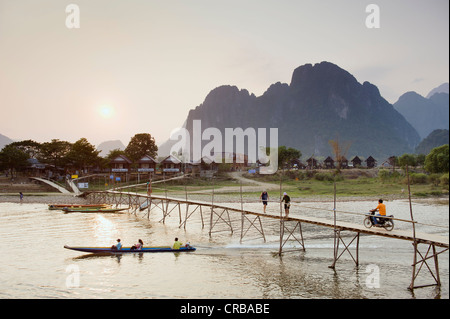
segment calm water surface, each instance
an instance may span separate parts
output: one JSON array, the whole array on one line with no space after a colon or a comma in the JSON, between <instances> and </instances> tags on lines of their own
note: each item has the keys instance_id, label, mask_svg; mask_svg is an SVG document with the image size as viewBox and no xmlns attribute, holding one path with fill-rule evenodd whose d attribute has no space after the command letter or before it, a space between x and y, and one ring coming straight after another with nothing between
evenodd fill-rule
<instances>
[{"instance_id":1,"label":"calm water surface","mask_svg":"<svg viewBox=\"0 0 450 319\"><path fill-rule=\"evenodd\" d=\"M278 258L279 223L271 219L263 219L266 242L252 228L240 244L240 214L230 215L235 230L233 235L223 222L214 228L220 231L209 236L209 215L204 211L204 230L199 212L195 212L188 221L186 229L179 228L178 208L174 210L164 225L160 222L163 213L157 208L152 210L149 219L144 211L136 214L65 214L60 211L50 211L45 204L0 203L0 298L437 298L449 298L449 271L448 252L441 254L439 260L442 287L417 289L412 293L407 289L411 280L413 250L411 242L371 236L362 236L360 242L360 265L358 270L348 254L344 254L338 262L335 270L330 269L333 253L333 230L305 224L302 228L307 251L287 253ZM64 249L63 245L80 246L111 246L118 237L128 247L141 238L146 245L171 245L175 236L196 246L198 251L190 253L133 254L120 256L96 256ZM422 223L448 226L449 213L448 202L420 201L413 205L415 219ZM303 203L292 208L291 215L302 214L331 218L332 203ZM409 219L409 202L400 200L387 203L388 210L398 218ZM339 202L337 209L350 212L366 212L377 203L362 202ZM448 228L420 225L419 231L448 236ZM380 270L379 288L371 288L369 284L374 264ZM432 283L434 279L423 269L418 282ZM347 215L341 219L362 223L362 216ZM278 213L279 206L269 204L269 212ZM245 204L245 208L260 208L260 204ZM397 229L410 227L407 223L397 223ZM299 245L293 242L287 245L292 248ZM353 236L349 232L347 242Z\"/></svg>"}]
</instances>

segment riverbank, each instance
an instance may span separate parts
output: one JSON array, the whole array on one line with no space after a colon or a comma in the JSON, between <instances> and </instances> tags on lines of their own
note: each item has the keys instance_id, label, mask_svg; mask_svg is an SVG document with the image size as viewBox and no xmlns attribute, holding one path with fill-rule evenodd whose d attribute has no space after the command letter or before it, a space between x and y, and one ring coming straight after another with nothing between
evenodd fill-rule
<instances>
[{"instance_id":1,"label":"riverbank","mask_svg":"<svg viewBox=\"0 0 450 319\"><path fill-rule=\"evenodd\" d=\"M345 177L334 180L330 180L318 178L318 173L312 177L306 178L303 172L289 172L272 176L253 175L242 172L233 172L214 179L194 178L190 176L186 179L156 184L152 187L153 195L172 197L210 202L241 202L245 203L258 202L262 191L266 190L269 194L269 201L279 204L280 194L287 192L293 202L333 202L335 194L338 202L353 201L377 201L380 197L387 201L398 200L405 200L409 198L408 186L402 178L391 178L382 181L376 175L374 171L361 170L343 174ZM3 188L0 192L0 202L20 203L19 192L24 193L24 203L86 203L85 199L76 197L72 194L64 194L47 189L42 184L26 183L22 182L18 183L3 183ZM411 196L414 200L423 199L430 199L434 201L449 201L448 185L444 185L429 183L412 183L410 186ZM145 184L125 186L115 185L123 192L146 194L148 190ZM331 172L321 172L319 176L332 177ZM96 190L95 187L89 190Z\"/></svg>"},{"instance_id":2,"label":"riverbank","mask_svg":"<svg viewBox=\"0 0 450 319\"><path fill-rule=\"evenodd\" d=\"M19 194L5 193L0 195L0 203L25 203L48 204L65 204L69 203L74 204L87 204L88 202L86 199L69 194L55 193L25 193L22 202L20 199Z\"/></svg>"}]
</instances>

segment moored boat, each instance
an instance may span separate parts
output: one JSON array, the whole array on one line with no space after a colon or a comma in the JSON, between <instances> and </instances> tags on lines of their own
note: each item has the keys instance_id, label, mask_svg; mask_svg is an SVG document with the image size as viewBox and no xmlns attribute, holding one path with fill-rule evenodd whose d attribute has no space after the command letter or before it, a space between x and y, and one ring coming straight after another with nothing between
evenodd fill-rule
<instances>
[{"instance_id":1,"label":"moored boat","mask_svg":"<svg viewBox=\"0 0 450 319\"><path fill-rule=\"evenodd\" d=\"M76 251L86 252L86 253L109 254L132 253L145 253L168 252L187 252L196 250L196 248L190 246L188 247L181 247L178 249L174 249L168 246L150 247L143 247L141 250L135 249L132 250L130 247L124 247L119 250L113 249L110 247L70 247L65 244L64 248Z\"/></svg>"},{"instance_id":2,"label":"moored boat","mask_svg":"<svg viewBox=\"0 0 450 319\"><path fill-rule=\"evenodd\" d=\"M62 210L65 208L108 208L112 206L108 204L49 204L48 207L49 210Z\"/></svg>"},{"instance_id":3,"label":"moored boat","mask_svg":"<svg viewBox=\"0 0 450 319\"><path fill-rule=\"evenodd\" d=\"M83 208L63 208L64 213L119 213L125 210L127 210L130 208L113 208L93 207L85 207Z\"/></svg>"}]
</instances>

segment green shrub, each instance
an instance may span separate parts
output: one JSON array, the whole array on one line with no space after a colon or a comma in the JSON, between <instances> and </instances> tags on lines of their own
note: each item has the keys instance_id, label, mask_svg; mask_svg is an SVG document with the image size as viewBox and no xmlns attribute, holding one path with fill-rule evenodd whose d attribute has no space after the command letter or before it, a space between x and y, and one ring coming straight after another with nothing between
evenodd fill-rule
<instances>
[{"instance_id":1,"label":"green shrub","mask_svg":"<svg viewBox=\"0 0 450 319\"><path fill-rule=\"evenodd\" d=\"M390 172L388 170L382 169L378 171L378 177L381 181L383 183L387 182L390 178Z\"/></svg>"},{"instance_id":2,"label":"green shrub","mask_svg":"<svg viewBox=\"0 0 450 319\"><path fill-rule=\"evenodd\" d=\"M441 182L441 176L443 175L439 174L430 174L428 177L428 182L432 184L434 186L439 186Z\"/></svg>"},{"instance_id":3,"label":"green shrub","mask_svg":"<svg viewBox=\"0 0 450 319\"><path fill-rule=\"evenodd\" d=\"M401 181L400 177L402 177L402 174L397 171L392 172L392 171L384 169L380 169L378 173L378 178L380 179L382 183L390 182L394 182Z\"/></svg>"},{"instance_id":4,"label":"green shrub","mask_svg":"<svg viewBox=\"0 0 450 319\"><path fill-rule=\"evenodd\" d=\"M339 177L335 179L335 175L331 173L325 173L319 172L314 175L314 178L319 181L332 181L339 180ZM339 174L338 176L340 176Z\"/></svg>"},{"instance_id":5,"label":"green shrub","mask_svg":"<svg viewBox=\"0 0 450 319\"><path fill-rule=\"evenodd\" d=\"M422 173L411 173L410 176L410 183L413 184L426 184L428 179L427 175Z\"/></svg>"},{"instance_id":6,"label":"green shrub","mask_svg":"<svg viewBox=\"0 0 450 319\"><path fill-rule=\"evenodd\" d=\"M440 185L443 186L447 186L448 188L449 184L449 173L445 173L447 174L443 174L440 178Z\"/></svg>"}]
</instances>

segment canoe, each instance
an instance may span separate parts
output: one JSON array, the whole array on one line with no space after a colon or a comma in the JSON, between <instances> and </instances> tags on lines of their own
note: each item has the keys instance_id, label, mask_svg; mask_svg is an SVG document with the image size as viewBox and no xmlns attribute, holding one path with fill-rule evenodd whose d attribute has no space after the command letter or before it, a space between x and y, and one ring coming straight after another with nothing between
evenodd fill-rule
<instances>
[{"instance_id":1,"label":"canoe","mask_svg":"<svg viewBox=\"0 0 450 319\"><path fill-rule=\"evenodd\" d=\"M62 210L66 213L118 213L125 210L127 210L130 208L104 208L98 207L96 208L63 208Z\"/></svg>"},{"instance_id":2,"label":"canoe","mask_svg":"<svg viewBox=\"0 0 450 319\"><path fill-rule=\"evenodd\" d=\"M111 205L105 204L49 204L48 207L49 210L61 210L65 208L106 208L111 207Z\"/></svg>"},{"instance_id":3,"label":"canoe","mask_svg":"<svg viewBox=\"0 0 450 319\"><path fill-rule=\"evenodd\" d=\"M145 253L168 252L185 252L194 251L197 249L193 247L180 247L180 249L174 249L168 246L167 247L161 246L163 247L145 247L140 250L131 250L130 247L124 247L120 250L112 250L111 247L70 247L65 244L64 248L72 250L90 253L99 253L103 254L108 253L108 254L127 253Z\"/></svg>"}]
</instances>

